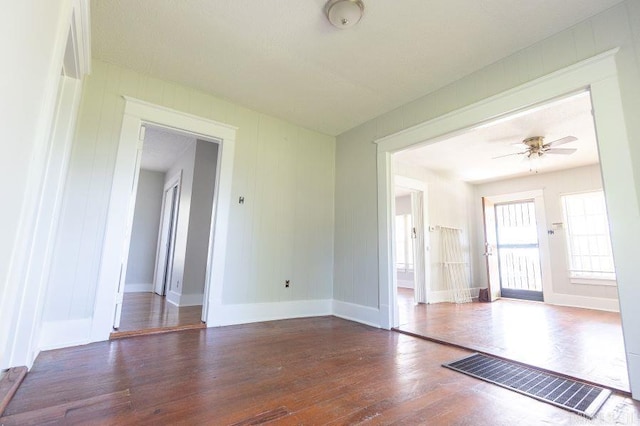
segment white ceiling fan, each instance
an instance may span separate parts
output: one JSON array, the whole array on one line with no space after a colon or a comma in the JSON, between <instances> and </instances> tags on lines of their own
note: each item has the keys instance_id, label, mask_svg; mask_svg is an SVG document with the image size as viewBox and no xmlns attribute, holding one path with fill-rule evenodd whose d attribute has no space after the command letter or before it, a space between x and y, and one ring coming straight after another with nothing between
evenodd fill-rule
<instances>
[{"instance_id":1,"label":"white ceiling fan","mask_svg":"<svg viewBox=\"0 0 640 426\"><path fill-rule=\"evenodd\" d=\"M524 139L521 143L525 145L526 149L521 152L514 153L493 157L493 159L516 155L524 155L527 159L538 158L551 154L570 155L578 150L575 148L557 148L558 146L578 140L573 136L567 136L548 143L544 143L544 136L534 136Z\"/></svg>"}]
</instances>

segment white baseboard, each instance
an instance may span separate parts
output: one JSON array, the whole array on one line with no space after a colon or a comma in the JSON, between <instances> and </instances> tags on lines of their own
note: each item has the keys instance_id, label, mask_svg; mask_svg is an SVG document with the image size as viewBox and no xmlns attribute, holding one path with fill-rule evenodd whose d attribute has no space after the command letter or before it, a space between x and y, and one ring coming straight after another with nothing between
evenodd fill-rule
<instances>
[{"instance_id":1,"label":"white baseboard","mask_svg":"<svg viewBox=\"0 0 640 426\"><path fill-rule=\"evenodd\" d=\"M430 304L435 303L452 302L453 300L451 296L450 290L438 290L434 291L428 291L427 298L427 302ZM477 298L479 293L480 287L470 287L471 298Z\"/></svg>"},{"instance_id":2,"label":"white baseboard","mask_svg":"<svg viewBox=\"0 0 640 426\"><path fill-rule=\"evenodd\" d=\"M630 387L632 391L632 397L636 400L640 400L640 373L640 355L631 352L627 352L627 362L629 374L630 382Z\"/></svg>"},{"instance_id":3,"label":"white baseboard","mask_svg":"<svg viewBox=\"0 0 640 426\"><path fill-rule=\"evenodd\" d=\"M449 302L452 300L451 295L449 290L437 290L433 291L428 289L427 296L427 304L440 303Z\"/></svg>"},{"instance_id":4,"label":"white baseboard","mask_svg":"<svg viewBox=\"0 0 640 426\"><path fill-rule=\"evenodd\" d=\"M166 295L166 300L170 303L174 305L179 307L192 306L198 306L203 304L203 293L195 294L180 294L173 291L169 291Z\"/></svg>"},{"instance_id":5,"label":"white baseboard","mask_svg":"<svg viewBox=\"0 0 640 426\"><path fill-rule=\"evenodd\" d=\"M91 339L91 334L92 318L58 321L46 321L42 323L42 327L40 332L39 347L40 351L80 345L90 343Z\"/></svg>"},{"instance_id":6,"label":"white baseboard","mask_svg":"<svg viewBox=\"0 0 640 426\"><path fill-rule=\"evenodd\" d=\"M128 283L130 284L125 284L124 291L125 293L144 292L153 292L153 284L149 283L141 283L143 284L135 283Z\"/></svg>"},{"instance_id":7,"label":"white baseboard","mask_svg":"<svg viewBox=\"0 0 640 426\"><path fill-rule=\"evenodd\" d=\"M180 306L180 294L170 290L166 294L166 301L176 306Z\"/></svg>"},{"instance_id":8,"label":"white baseboard","mask_svg":"<svg viewBox=\"0 0 640 426\"><path fill-rule=\"evenodd\" d=\"M617 299L613 299L593 297L554 293L549 295L545 293L545 303L563 306L565 306L592 309L615 312L619 312L619 303Z\"/></svg>"},{"instance_id":9,"label":"white baseboard","mask_svg":"<svg viewBox=\"0 0 640 426\"><path fill-rule=\"evenodd\" d=\"M408 288L413 289L414 287L414 281L410 280L397 280L397 286L403 288Z\"/></svg>"},{"instance_id":10,"label":"white baseboard","mask_svg":"<svg viewBox=\"0 0 640 426\"><path fill-rule=\"evenodd\" d=\"M332 315L332 309L331 300L326 299L324 300L304 300L281 302L244 304L224 305L218 305L211 308L216 310L215 314L215 318L213 326L222 326L267 321L296 318Z\"/></svg>"},{"instance_id":11,"label":"white baseboard","mask_svg":"<svg viewBox=\"0 0 640 426\"><path fill-rule=\"evenodd\" d=\"M204 297L203 293L198 293L200 294L182 294L180 297L180 301L179 306L183 307L184 306L198 306L203 304L203 297Z\"/></svg>"},{"instance_id":12,"label":"white baseboard","mask_svg":"<svg viewBox=\"0 0 640 426\"><path fill-rule=\"evenodd\" d=\"M345 319L357 322L374 327L380 328L380 309L337 300L332 300L332 315Z\"/></svg>"}]
</instances>

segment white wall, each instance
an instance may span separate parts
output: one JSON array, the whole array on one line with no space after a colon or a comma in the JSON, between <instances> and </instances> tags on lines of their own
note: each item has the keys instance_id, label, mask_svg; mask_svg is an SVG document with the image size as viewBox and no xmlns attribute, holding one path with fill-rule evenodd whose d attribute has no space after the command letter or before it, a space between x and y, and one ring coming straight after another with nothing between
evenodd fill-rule
<instances>
[{"instance_id":1,"label":"white wall","mask_svg":"<svg viewBox=\"0 0 640 426\"><path fill-rule=\"evenodd\" d=\"M56 245L55 271L46 300L45 321L58 323L92 318L92 314L108 204L124 104L122 94L237 126L232 192L233 199L244 196L245 204L232 204L229 219L229 242L226 255L226 282L223 289L223 304L246 304L331 298L333 262L334 168L335 139L244 108L193 89L139 74L116 66L94 61L92 75L86 79L78 126L64 198L60 236ZM285 290L284 279L291 279L291 287Z\"/></svg>"},{"instance_id":2,"label":"white wall","mask_svg":"<svg viewBox=\"0 0 640 426\"><path fill-rule=\"evenodd\" d=\"M484 196L491 196L515 193L522 191L543 190L543 195L547 227L550 229L552 223L560 223L564 222L560 195L572 193L599 190L603 189L599 164L589 166L581 167L552 173L536 174L524 177L493 182L475 186L475 215L477 226L477 231L474 241L474 260L480 273L481 286L486 287L487 283L486 274L486 263L481 255L483 247L482 212L480 200ZM592 300L593 305L584 305L590 301L583 298L601 298L617 300L617 290L614 286L571 284L568 274L568 262L566 240L564 230L560 229L547 238L549 245L553 293L583 297L575 298L571 305L594 308L598 308L598 300ZM554 294L545 295L545 300L554 303Z\"/></svg>"},{"instance_id":3,"label":"white wall","mask_svg":"<svg viewBox=\"0 0 640 426\"><path fill-rule=\"evenodd\" d=\"M405 195L396 197L395 198L395 203L396 215L412 214L411 201L411 195Z\"/></svg>"},{"instance_id":4,"label":"white wall","mask_svg":"<svg viewBox=\"0 0 640 426\"><path fill-rule=\"evenodd\" d=\"M433 227L444 226L462 229L463 243L463 252L467 254L468 269L471 287L478 287L472 278L472 266L470 256L470 236L475 234L475 223L472 214L473 187L465 182L447 177L424 168L395 161L395 175L419 180L427 184L428 192L428 213L429 223L424 225ZM449 300L449 295L444 282L440 234L440 230L428 232L429 255L431 266L431 274L428 298L429 302L437 302Z\"/></svg>"},{"instance_id":5,"label":"white wall","mask_svg":"<svg viewBox=\"0 0 640 426\"><path fill-rule=\"evenodd\" d=\"M31 0L16 2L4 2L0 16L0 25L3 35L0 39L0 49L5 64L0 71L0 113L2 120L0 138L3 142L3 154L0 158L0 170L8 184L3 187L3 208L0 212L0 310L0 369L15 365L30 364L36 352L29 348L33 333L37 333L35 322L38 314L40 283L28 275L30 244L34 237L36 215L43 214L45 223L55 211L38 211L38 204L46 171L47 149L60 75L73 6L69 0L54 0L43 3Z\"/></svg>"},{"instance_id":6,"label":"white wall","mask_svg":"<svg viewBox=\"0 0 640 426\"><path fill-rule=\"evenodd\" d=\"M171 166L165 175L165 185L178 174L181 174L181 178L175 235L173 259L172 271L169 283L167 289L167 295L168 299L179 305L179 297L182 293L186 263L187 248L189 233L189 227L192 201L193 183L195 171L196 148L196 144L192 144L189 148L182 153Z\"/></svg>"},{"instance_id":7,"label":"white wall","mask_svg":"<svg viewBox=\"0 0 640 426\"><path fill-rule=\"evenodd\" d=\"M125 292L138 291L152 291L156 256L158 235L161 212L165 176L164 172L145 170L140 170L130 244L126 275Z\"/></svg>"},{"instance_id":8,"label":"white wall","mask_svg":"<svg viewBox=\"0 0 640 426\"><path fill-rule=\"evenodd\" d=\"M616 57L627 134L630 141L640 140L640 71L640 1L627 0L612 8L469 75L451 84L367 122L338 136L336 146L336 204L334 298L366 308L378 309L378 289L377 158L375 140L472 104L613 48L620 47ZM632 300L637 300L638 288L628 288L626 292L628 301L621 300L623 311L623 325L631 332L638 328ZM635 181L640 181L640 144L629 145L636 179L629 182L611 182L611 185L634 185L634 190L640 197L640 185L635 185ZM624 331L628 354L640 354L640 340ZM638 373L635 379L640 390L640 355L631 355L629 359ZM625 320L624 303L628 303L629 318ZM367 311L370 318L374 318L376 313Z\"/></svg>"},{"instance_id":9,"label":"white wall","mask_svg":"<svg viewBox=\"0 0 640 426\"><path fill-rule=\"evenodd\" d=\"M188 233L183 283L180 294L185 295L192 295L190 299L195 299L192 303L197 302L201 303L205 284L205 275L209 242L209 232L211 221L212 204L215 186L218 154L218 144L198 140L195 147L196 151L195 157Z\"/></svg>"}]
</instances>

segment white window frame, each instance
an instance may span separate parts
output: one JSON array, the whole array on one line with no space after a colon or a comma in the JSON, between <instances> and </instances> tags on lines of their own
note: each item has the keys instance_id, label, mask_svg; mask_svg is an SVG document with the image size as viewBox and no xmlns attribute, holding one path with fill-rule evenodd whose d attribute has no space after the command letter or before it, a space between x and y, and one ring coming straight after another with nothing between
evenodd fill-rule
<instances>
[{"instance_id":1,"label":"white window frame","mask_svg":"<svg viewBox=\"0 0 640 426\"><path fill-rule=\"evenodd\" d=\"M575 197L599 195L602 197L604 216L606 223L604 234L600 233L596 233L587 235L591 237L604 237L608 243L607 251L613 265L615 265L611 246L611 239L609 229L609 223L604 196L604 191L603 193L603 189L576 193L561 194L561 200L566 242L566 250L567 256L569 277L572 284L599 285L603 285L616 286L616 279L615 266L613 272L605 271L592 271L591 275L589 270L575 271L573 260L576 255L575 250L572 245L574 236L571 231L572 228L566 202L568 197ZM613 275L609 277L604 277L601 275L609 273ZM590 256L589 253L584 256Z\"/></svg>"}]
</instances>

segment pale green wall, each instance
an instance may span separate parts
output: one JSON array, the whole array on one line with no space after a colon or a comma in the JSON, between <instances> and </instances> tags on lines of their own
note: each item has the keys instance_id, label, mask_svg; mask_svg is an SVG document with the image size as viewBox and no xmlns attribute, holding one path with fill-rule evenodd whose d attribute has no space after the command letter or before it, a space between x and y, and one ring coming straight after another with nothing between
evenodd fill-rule
<instances>
[{"instance_id":1,"label":"pale green wall","mask_svg":"<svg viewBox=\"0 0 640 426\"><path fill-rule=\"evenodd\" d=\"M365 123L338 136L336 147L336 205L334 299L371 307L378 308L378 275L376 146L373 141L471 104L615 47L622 48L616 56L630 142L640 138L640 76L638 66L640 59L640 2L630 0L554 36L535 44L443 88ZM633 162L639 166L634 168L636 180L640 180L640 144L631 143Z\"/></svg>"},{"instance_id":2,"label":"pale green wall","mask_svg":"<svg viewBox=\"0 0 640 426\"><path fill-rule=\"evenodd\" d=\"M212 119L238 127L235 156L223 303L242 303L331 298L333 261L334 167L335 139L247 109L191 88L153 78L94 60L92 73L85 82L77 132L73 148L51 278L46 299L44 320L48 322L88 318L92 315L109 199L124 105L124 95ZM293 286L285 292L283 281L291 278ZM241 205L236 202L243 195L246 201Z\"/></svg>"}]
</instances>

